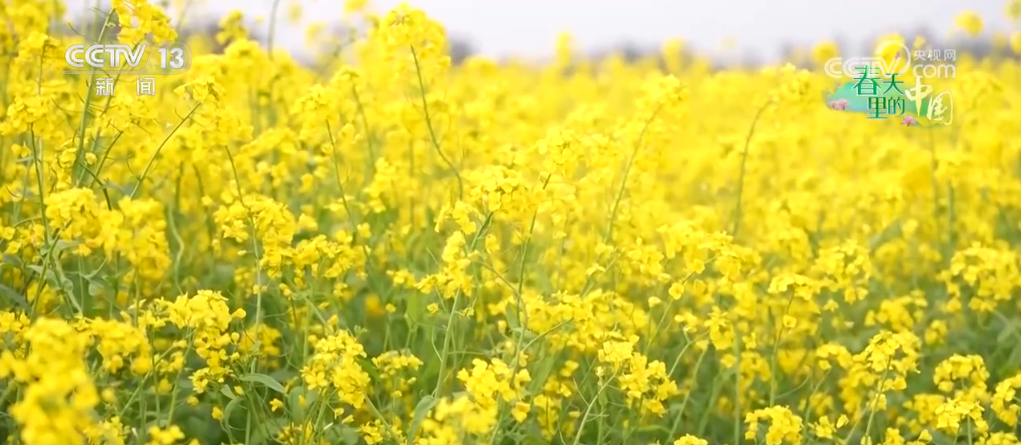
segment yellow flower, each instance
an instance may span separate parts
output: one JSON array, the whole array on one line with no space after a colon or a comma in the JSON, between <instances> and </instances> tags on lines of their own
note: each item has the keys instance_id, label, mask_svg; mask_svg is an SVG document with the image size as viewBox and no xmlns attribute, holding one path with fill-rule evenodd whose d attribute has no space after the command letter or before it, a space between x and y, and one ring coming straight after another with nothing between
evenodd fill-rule
<instances>
[{"instance_id":1,"label":"yellow flower","mask_svg":"<svg viewBox=\"0 0 1021 445\"><path fill-rule=\"evenodd\" d=\"M976 12L968 10L961 13L955 18L955 23L957 27L967 32L971 36L976 36L982 32L984 25L980 16Z\"/></svg>"},{"instance_id":2,"label":"yellow flower","mask_svg":"<svg viewBox=\"0 0 1021 445\"><path fill-rule=\"evenodd\" d=\"M360 12L366 9L370 2L367 0L346 0L344 3L344 9L345 13L353 13Z\"/></svg>"},{"instance_id":3,"label":"yellow flower","mask_svg":"<svg viewBox=\"0 0 1021 445\"><path fill-rule=\"evenodd\" d=\"M165 429L154 426L149 429L149 438L148 445L173 445L185 437L180 428L175 425L172 425Z\"/></svg>"},{"instance_id":4,"label":"yellow flower","mask_svg":"<svg viewBox=\"0 0 1021 445\"><path fill-rule=\"evenodd\" d=\"M797 319L794 317L787 315L786 314L783 318L782 322L784 327L788 329L794 329L797 325Z\"/></svg>"},{"instance_id":5,"label":"yellow flower","mask_svg":"<svg viewBox=\"0 0 1021 445\"><path fill-rule=\"evenodd\" d=\"M768 428L765 434L765 441L766 445L797 444L801 442L803 422L800 416L794 415L788 407L774 406L747 413L745 419L746 428L745 439L755 440L759 431L759 421L768 421Z\"/></svg>"},{"instance_id":6,"label":"yellow flower","mask_svg":"<svg viewBox=\"0 0 1021 445\"><path fill-rule=\"evenodd\" d=\"M673 441L673 445L708 445L708 441L689 434L687 434Z\"/></svg>"},{"instance_id":7,"label":"yellow flower","mask_svg":"<svg viewBox=\"0 0 1021 445\"><path fill-rule=\"evenodd\" d=\"M518 423L522 423L526 420L528 415L531 408L530 404L522 402L517 402L514 407L512 411L512 415Z\"/></svg>"},{"instance_id":8,"label":"yellow flower","mask_svg":"<svg viewBox=\"0 0 1021 445\"><path fill-rule=\"evenodd\" d=\"M1016 21L1021 20L1021 0L1008 0L1006 8L1006 14L1009 19Z\"/></svg>"},{"instance_id":9,"label":"yellow flower","mask_svg":"<svg viewBox=\"0 0 1021 445\"><path fill-rule=\"evenodd\" d=\"M275 412L281 409L283 409L284 405L284 403L280 400L275 398L270 401L270 407L272 412Z\"/></svg>"},{"instance_id":10,"label":"yellow flower","mask_svg":"<svg viewBox=\"0 0 1021 445\"><path fill-rule=\"evenodd\" d=\"M812 59L817 65L821 66L831 59L839 56L839 48L835 41L825 41L816 45L812 50Z\"/></svg>"}]
</instances>

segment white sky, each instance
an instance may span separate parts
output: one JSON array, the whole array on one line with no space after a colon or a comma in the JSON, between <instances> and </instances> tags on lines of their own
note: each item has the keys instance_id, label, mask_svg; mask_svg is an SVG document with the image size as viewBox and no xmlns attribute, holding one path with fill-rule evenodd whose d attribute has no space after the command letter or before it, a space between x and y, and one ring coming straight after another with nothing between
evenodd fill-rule
<instances>
[{"instance_id":1,"label":"white sky","mask_svg":"<svg viewBox=\"0 0 1021 445\"><path fill-rule=\"evenodd\" d=\"M669 38L681 37L695 47L723 57L753 52L768 60L773 59L784 42L810 43L826 38L840 37L854 44L882 32L895 31L909 32L924 26L936 32L950 31L956 14L969 9L978 12L985 19L987 35L991 30L1009 31L1012 26L1004 15L1007 0L635 0L408 0L409 4L425 10L427 14L445 24L449 34L469 38L481 53L493 56L519 55L533 57L544 57L552 54L557 33L571 31L583 49L605 48L628 41L644 45L655 45ZM193 7L196 13L219 15L240 8L251 18L270 15L272 0L206 0L203 5ZM340 20L343 0L281 0L280 14L286 14L288 4L298 1L304 6L305 22ZM301 51L304 41L303 27L279 22L277 33L279 45ZM400 0L374 0L375 10L385 10L397 4ZM723 49L722 41L733 38L734 48ZM882 14L872 13L874 9L883 10Z\"/></svg>"}]
</instances>

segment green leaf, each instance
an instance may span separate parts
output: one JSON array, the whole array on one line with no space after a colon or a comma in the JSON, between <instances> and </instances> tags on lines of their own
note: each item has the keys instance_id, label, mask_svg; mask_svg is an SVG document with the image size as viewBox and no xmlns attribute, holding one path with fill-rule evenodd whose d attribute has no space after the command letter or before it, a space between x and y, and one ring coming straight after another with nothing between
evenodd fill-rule
<instances>
[{"instance_id":1,"label":"green leaf","mask_svg":"<svg viewBox=\"0 0 1021 445\"><path fill-rule=\"evenodd\" d=\"M29 269L36 273L41 275L43 272L43 267L40 265L32 264L25 267Z\"/></svg>"},{"instance_id":2,"label":"green leaf","mask_svg":"<svg viewBox=\"0 0 1021 445\"><path fill-rule=\"evenodd\" d=\"M102 263L97 266L93 271L87 273L79 272L79 275L89 281L94 281L95 277L102 271L106 263L105 258Z\"/></svg>"},{"instance_id":3,"label":"green leaf","mask_svg":"<svg viewBox=\"0 0 1021 445\"><path fill-rule=\"evenodd\" d=\"M19 268L23 266L21 259L15 256L7 254L2 254L0 257L0 265L5 264L9 264Z\"/></svg>"},{"instance_id":4,"label":"green leaf","mask_svg":"<svg viewBox=\"0 0 1021 445\"><path fill-rule=\"evenodd\" d=\"M302 386L295 386L292 390L287 399L286 407L293 420L298 421L305 418L306 414L306 407L312 407L318 400L318 393L314 391L308 391ZM305 400L305 406L299 403L303 395Z\"/></svg>"},{"instance_id":5,"label":"green leaf","mask_svg":"<svg viewBox=\"0 0 1021 445\"><path fill-rule=\"evenodd\" d=\"M1018 323L1012 321L1005 323L1006 325L998 336L997 341L999 343L1004 343L1012 336L1017 332Z\"/></svg>"},{"instance_id":6,"label":"green leaf","mask_svg":"<svg viewBox=\"0 0 1021 445\"><path fill-rule=\"evenodd\" d=\"M353 444L358 443L359 439L359 435L358 430L350 427L342 427L339 433L340 443Z\"/></svg>"},{"instance_id":7,"label":"green leaf","mask_svg":"<svg viewBox=\"0 0 1021 445\"><path fill-rule=\"evenodd\" d=\"M518 309L515 304L513 308L511 304L507 304L505 307L505 317L509 327L512 332L519 328L520 324L518 317Z\"/></svg>"},{"instance_id":8,"label":"green leaf","mask_svg":"<svg viewBox=\"0 0 1021 445\"><path fill-rule=\"evenodd\" d=\"M1021 345L1017 345L1019 346L1015 346L1008 359L1008 363L1012 365L1016 366L1021 363Z\"/></svg>"},{"instance_id":9,"label":"green leaf","mask_svg":"<svg viewBox=\"0 0 1021 445\"><path fill-rule=\"evenodd\" d=\"M92 297L98 297L102 295L104 287L100 282L94 280L89 282L88 287L88 294Z\"/></svg>"},{"instance_id":10,"label":"green leaf","mask_svg":"<svg viewBox=\"0 0 1021 445\"><path fill-rule=\"evenodd\" d=\"M664 426L660 425L649 425L643 426L638 428L638 432L646 433L657 432L670 434L670 430Z\"/></svg>"},{"instance_id":11,"label":"green leaf","mask_svg":"<svg viewBox=\"0 0 1021 445\"><path fill-rule=\"evenodd\" d=\"M221 394L222 394L230 400L232 401L237 399L237 397L233 392L229 386L225 385L223 385L220 390Z\"/></svg>"},{"instance_id":12,"label":"green leaf","mask_svg":"<svg viewBox=\"0 0 1021 445\"><path fill-rule=\"evenodd\" d=\"M381 377L375 365L369 360L364 358L359 358L356 360L363 370L369 375L372 380L377 380Z\"/></svg>"},{"instance_id":13,"label":"green leaf","mask_svg":"<svg viewBox=\"0 0 1021 445\"><path fill-rule=\"evenodd\" d=\"M72 281L65 276L62 275L60 278L61 289L70 296L74 297L75 294L74 289L74 285Z\"/></svg>"},{"instance_id":14,"label":"green leaf","mask_svg":"<svg viewBox=\"0 0 1021 445\"><path fill-rule=\"evenodd\" d=\"M61 251L71 249L78 246L81 243L77 241L57 240L54 247L56 253Z\"/></svg>"},{"instance_id":15,"label":"green leaf","mask_svg":"<svg viewBox=\"0 0 1021 445\"><path fill-rule=\"evenodd\" d=\"M6 300L10 302L15 305L19 306L23 309L27 310L30 306L25 296L22 295L13 289L5 285L0 284L0 295Z\"/></svg>"},{"instance_id":16,"label":"green leaf","mask_svg":"<svg viewBox=\"0 0 1021 445\"><path fill-rule=\"evenodd\" d=\"M423 295L413 295L405 298L406 305L405 314L405 318L412 327L416 327L421 321L420 315L423 311L421 299L425 296Z\"/></svg>"},{"instance_id":17,"label":"green leaf","mask_svg":"<svg viewBox=\"0 0 1021 445\"><path fill-rule=\"evenodd\" d=\"M39 275L42 275L47 284L54 287L58 288L63 289L63 285L57 277L53 269L47 268L44 269L44 267L40 265L29 265L25 267ZM45 270L45 276L43 273Z\"/></svg>"},{"instance_id":18,"label":"green leaf","mask_svg":"<svg viewBox=\"0 0 1021 445\"><path fill-rule=\"evenodd\" d=\"M223 417L220 421L221 426L228 436L232 442L236 442L236 440L233 436L232 430L229 424L233 411L241 404L241 399L237 399L235 398L228 403L224 409Z\"/></svg>"},{"instance_id":19,"label":"green leaf","mask_svg":"<svg viewBox=\"0 0 1021 445\"><path fill-rule=\"evenodd\" d=\"M239 380L255 383L260 383L277 392L286 395L286 392L283 386L277 381L265 374L255 373L250 373L239 377Z\"/></svg>"},{"instance_id":20,"label":"green leaf","mask_svg":"<svg viewBox=\"0 0 1021 445\"><path fill-rule=\"evenodd\" d=\"M269 374L272 379L281 382L288 382L294 379L297 374L295 371L287 369L279 369L274 371Z\"/></svg>"},{"instance_id":21,"label":"green leaf","mask_svg":"<svg viewBox=\"0 0 1021 445\"><path fill-rule=\"evenodd\" d=\"M430 395L426 395L416 406L413 418L407 433L407 444L412 445L415 441L415 437L417 432L429 411L436 406L439 400Z\"/></svg>"},{"instance_id":22,"label":"green leaf","mask_svg":"<svg viewBox=\"0 0 1021 445\"><path fill-rule=\"evenodd\" d=\"M275 437L283 430L283 426L275 419L269 419L268 424L259 428L255 428L250 440L249 443L256 444L264 444L273 443L274 441L266 439Z\"/></svg>"}]
</instances>

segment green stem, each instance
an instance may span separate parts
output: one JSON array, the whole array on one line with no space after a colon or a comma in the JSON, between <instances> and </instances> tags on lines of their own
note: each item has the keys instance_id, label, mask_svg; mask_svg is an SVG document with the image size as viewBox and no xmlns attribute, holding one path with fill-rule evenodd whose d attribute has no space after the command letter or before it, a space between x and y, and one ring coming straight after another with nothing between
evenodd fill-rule
<instances>
[{"instance_id":1,"label":"green stem","mask_svg":"<svg viewBox=\"0 0 1021 445\"><path fill-rule=\"evenodd\" d=\"M414 46L410 46L415 66L420 92L420 96L424 114L433 147L454 174L458 183L459 199L463 199L463 191L464 187L462 178L460 173L451 160L446 156L442 150L437 136L433 127L426 97L426 91L419 60Z\"/></svg>"},{"instance_id":2,"label":"green stem","mask_svg":"<svg viewBox=\"0 0 1021 445\"><path fill-rule=\"evenodd\" d=\"M131 199L135 198L152 167L156 159L161 151L167 143L174 135L202 104L198 103L188 113L172 130L164 139L149 158L143 170L142 174L139 178L129 197Z\"/></svg>"},{"instance_id":3,"label":"green stem","mask_svg":"<svg viewBox=\"0 0 1021 445\"><path fill-rule=\"evenodd\" d=\"M767 101L764 105L760 107L756 113L748 132L747 132L742 152L738 182L737 197L733 224L731 230L731 236L736 238L740 227L743 211L743 196L748 157L750 144L758 122L764 112L771 102Z\"/></svg>"}]
</instances>

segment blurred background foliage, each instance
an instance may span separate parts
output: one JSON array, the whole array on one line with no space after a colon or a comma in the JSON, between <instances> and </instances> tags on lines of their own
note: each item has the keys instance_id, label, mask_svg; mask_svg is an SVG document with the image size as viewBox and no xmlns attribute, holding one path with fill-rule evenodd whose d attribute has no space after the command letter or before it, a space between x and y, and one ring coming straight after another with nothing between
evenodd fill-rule
<instances>
[{"instance_id":1,"label":"blurred background foliage","mask_svg":"<svg viewBox=\"0 0 1021 445\"><path fill-rule=\"evenodd\" d=\"M917 27L913 29L893 30L910 42L917 37L922 37L933 48L955 49L960 53L968 53L981 58L993 57L1018 58L1017 54L1011 51L1005 34L985 34L979 37L957 38L948 38L933 30L923 27ZM202 41L211 53L221 53L226 45L217 41L216 36L220 30L220 23L226 17L191 15L177 21L180 42ZM586 55L591 60L597 61L610 57L619 57L628 62L652 58L661 59L662 48L623 41L616 45L591 51ZM764 66L767 62L761 55L753 51L745 51L737 56L715 57L699 48L684 47L686 58L700 57L709 60L716 69L742 67L752 69ZM73 22L67 26L68 32L94 37L106 18L106 14L100 10L93 10L91 16L72 18ZM792 43L781 44L780 51L782 60L803 68L812 67L811 46ZM454 64L459 64L468 58L479 54L477 46L470 38L454 35L449 37L451 59ZM877 34L858 42L851 42L837 36L832 39L844 53L849 49L869 48L885 34ZM324 31L331 36L351 36L341 41L351 42L359 32L336 23ZM263 23L247 30L251 39L266 45L269 39L268 26ZM114 18L108 26L106 36L115 37L119 26ZM295 55L297 61L310 65L314 63L311 57ZM337 52L333 49L327 49L327 53Z\"/></svg>"}]
</instances>

